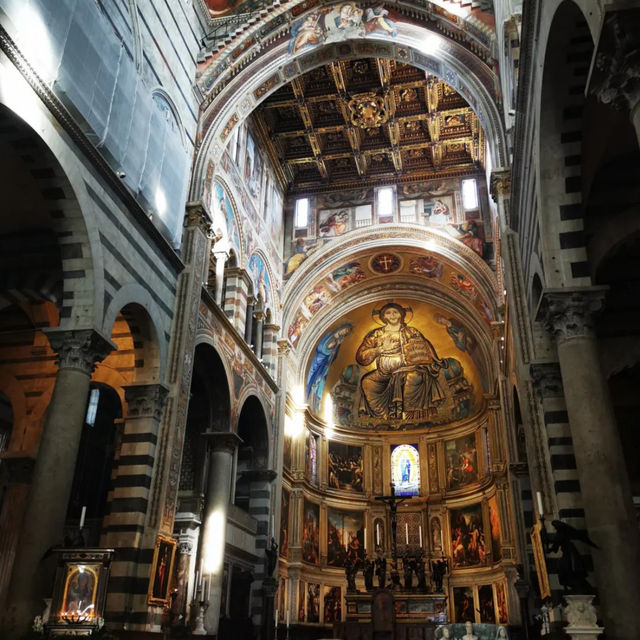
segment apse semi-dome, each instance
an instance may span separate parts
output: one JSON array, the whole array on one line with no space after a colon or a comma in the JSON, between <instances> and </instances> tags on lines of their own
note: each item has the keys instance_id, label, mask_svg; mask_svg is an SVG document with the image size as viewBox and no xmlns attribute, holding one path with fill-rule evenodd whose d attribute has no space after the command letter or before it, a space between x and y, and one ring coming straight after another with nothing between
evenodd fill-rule
<instances>
[{"instance_id":1,"label":"apse semi-dome","mask_svg":"<svg viewBox=\"0 0 640 640\"><path fill-rule=\"evenodd\" d=\"M478 342L460 318L448 310L419 300L390 298L361 306L343 315L324 332L311 351L305 381L305 397L312 413L321 418L345 428L366 429L417 429L430 426L453 424L474 416L482 409L483 383L479 369Z\"/></svg>"}]
</instances>

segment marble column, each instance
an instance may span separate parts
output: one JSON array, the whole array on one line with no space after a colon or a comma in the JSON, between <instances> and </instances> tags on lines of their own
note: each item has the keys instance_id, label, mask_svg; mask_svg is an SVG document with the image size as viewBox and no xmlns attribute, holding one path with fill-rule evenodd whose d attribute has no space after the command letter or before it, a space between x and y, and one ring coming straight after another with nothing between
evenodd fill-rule
<instances>
[{"instance_id":1,"label":"marble column","mask_svg":"<svg viewBox=\"0 0 640 640\"><path fill-rule=\"evenodd\" d=\"M596 339L593 329L593 314L602 307L606 290L603 286L579 289L546 290L543 295L543 306L546 326L555 337L575 457L584 505L586 525L591 538L600 548L592 551L598 590L607 637L617 640L632 640L640 627L640 580L638 570L640 566L640 542L634 515L630 485L607 383L601 372Z\"/></svg>"},{"instance_id":2,"label":"marble column","mask_svg":"<svg viewBox=\"0 0 640 640\"><path fill-rule=\"evenodd\" d=\"M215 261L215 301L221 308L223 303L223 294L225 274L225 264L230 254L226 251L214 251L213 253Z\"/></svg>"},{"instance_id":3,"label":"marble column","mask_svg":"<svg viewBox=\"0 0 640 640\"><path fill-rule=\"evenodd\" d=\"M227 522L227 515L233 480L234 457L237 446L243 441L237 434L230 432L216 432L208 431L203 434L210 447L210 462L208 479L207 500L204 522L204 530L201 548L202 573L208 583L205 592L208 605L205 616L204 625L209 635L217 635L222 594L222 584Z\"/></svg>"},{"instance_id":4,"label":"marble column","mask_svg":"<svg viewBox=\"0 0 640 640\"><path fill-rule=\"evenodd\" d=\"M63 532L87 403L91 375L96 363L116 349L115 345L95 330L72 330L53 329L45 331L53 349L58 355L58 370L44 425L34 469L11 579L5 620L12 634L29 630L34 616L42 612L42 597L51 597L53 567L45 567L44 557L49 548L63 543Z\"/></svg>"},{"instance_id":5,"label":"marble column","mask_svg":"<svg viewBox=\"0 0 640 640\"><path fill-rule=\"evenodd\" d=\"M264 321L265 315L261 308L255 311L253 315L256 321L256 324L254 340L254 352L259 360L262 358L263 337L263 333Z\"/></svg>"},{"instance_id":6,"label":"marble column","mask_svg":"<svg viewBox=\"0 0 640 640\"><path fill-rule=\"evenodd\" d=\"M250 345L252 344L253 336L253 317L254 311L255 299L251 297L247 298L246 315L246 321L245 325L244 334L245 342Z\"/></svg>"}]
</instances>

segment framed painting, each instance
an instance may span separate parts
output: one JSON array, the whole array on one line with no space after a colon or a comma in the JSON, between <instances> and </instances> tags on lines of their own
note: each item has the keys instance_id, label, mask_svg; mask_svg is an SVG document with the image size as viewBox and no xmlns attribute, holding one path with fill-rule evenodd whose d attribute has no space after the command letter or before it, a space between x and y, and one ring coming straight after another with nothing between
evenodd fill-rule
<instances>
[{"instance_id":1,"label":"framed painting","mask_svg":"<svg viewBox=\"0 0 640 640\"><path fill-rule=\"evenodd\" d=\"M148 590L148 596L147 600L148 604L163 606L167 605L169 600L169 591L175 558L177 545L177 541L171 537L159 535L155 545Z\"/></svg>"}]
</instances>

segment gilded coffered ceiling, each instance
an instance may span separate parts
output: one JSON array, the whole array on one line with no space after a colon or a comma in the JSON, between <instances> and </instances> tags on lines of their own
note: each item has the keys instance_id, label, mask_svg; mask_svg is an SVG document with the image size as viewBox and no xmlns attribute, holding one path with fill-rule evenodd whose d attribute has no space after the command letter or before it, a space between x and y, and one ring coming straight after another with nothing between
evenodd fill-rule
<instances>
[{"instance_id":1,"label":"gilded coffered ceiling","mask_svg":"<svg viewBox=\"0 0 640 640\"><path fill-rule=\"evenodd\" d=\"M265 100L254 114L273 158L281 165L292 193L368 185L389 181L408 182L463 175L480 169L484 161L484 135L476 117L464 99L442 80L412 66L385 59L359 59L332 62L308 72L277 91Z\"/></svg>"}]
</instances>

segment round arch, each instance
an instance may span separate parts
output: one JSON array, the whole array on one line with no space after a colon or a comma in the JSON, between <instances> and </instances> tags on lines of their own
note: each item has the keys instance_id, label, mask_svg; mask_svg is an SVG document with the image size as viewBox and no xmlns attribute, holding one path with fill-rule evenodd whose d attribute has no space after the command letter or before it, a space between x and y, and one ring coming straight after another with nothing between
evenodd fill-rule
<instances>
[{"instance_id":1,"label":"round arch","mask_svg":"<svg viewBox=\"0 0 640 640\"><path fill-rule=\"evenodd\" d=\"M168 342L163 338L164 332L158 324L158 319L163 316L149 292L137 283L129 283L118 290L106 310L102 327L104 335L111 335L112 328L119 313L128 307L131 318L142 331L142 336L145 342L143 349L146 368L144 379L156 381L162 380L165 374L168 354Z\"/></svg>"},{"instance_id":2,"label":"round arch","mask_svg":"<svg viewBox=\"0 0 640 640\"><path fill-rule=\"evenodd\" d=\"M76 250L61 256L63 277L62 286L60 328L79 328L98 326L104 303L104 280L101 269L95 266L103 263L99 231L93 215L94 205L86 190L75 154L71 152L68 145L60 135L50 113L16 69L0 67L0 119L5 119L2 136L9 144L12 139L19 138L31 145L30 154L38 159L38 175L33 177L35 189L41 193L49 208L56 211L56 217L51 216L48 225L56 237L63 238L65 244L73 243Z\"/></svg>"},{"instance_id":3,"label":"round arch","mask_svg":"<svg viewBox=\"0 0 640 640\"><path fill-rule=\"evenodd\" d=\"M375 57L392 59L415 66L441 78L460 93L470 104L485 130L494 167L498 168L508 166L507 144L501 116L496 103L495 90L499 83L492 71L478 58L458 43L424 27L402 23L403 27L394 41L373 35L322 45L292 55L288 50L288 40L261 52L225 86L212 85L201 123L202 141L194 164L190 200L201 199L206 187L207 167L212 158L220 158L231 133L267 96L299 76L331 60L351 59L361 57Z\"/></svg>"}]
</instances>

